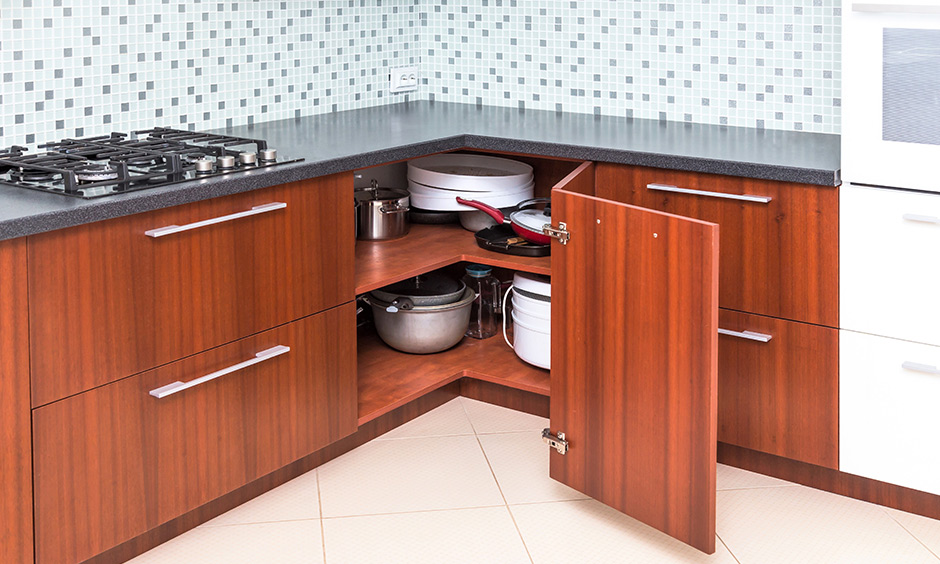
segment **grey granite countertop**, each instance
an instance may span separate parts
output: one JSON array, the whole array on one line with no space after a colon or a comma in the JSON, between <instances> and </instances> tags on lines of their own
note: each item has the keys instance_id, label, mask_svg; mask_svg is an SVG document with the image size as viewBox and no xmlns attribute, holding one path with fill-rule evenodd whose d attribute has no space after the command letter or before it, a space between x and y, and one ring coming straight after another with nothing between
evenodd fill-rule
<instances>
[{"instance_id":1,"label":"grey granite countertop","mask_svg":"<svg viewBox=\"0 0 940 564\"><path fill-rule=\"evenodd\" d=\"M840 138L834 135L750 129L574 114L420 101L228 128L225 133L265 139L282 154L305 158L304 162L95 199L85 200L0 185L0 239L13 238L250 190L465 147L628 164L829 186L839 185Z\"/></svg>"}]
</instances>

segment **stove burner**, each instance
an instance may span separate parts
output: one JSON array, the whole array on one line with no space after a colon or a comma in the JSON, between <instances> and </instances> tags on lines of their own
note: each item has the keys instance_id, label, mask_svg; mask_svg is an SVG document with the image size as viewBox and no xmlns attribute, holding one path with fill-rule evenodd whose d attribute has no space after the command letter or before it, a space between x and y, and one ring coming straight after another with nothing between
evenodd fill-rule
<instances>
[{"instance_id":1,"label":"stove burner","mask_svg":"<svg viewBox=\"0 0 940 564\"><path fill-rule=\"evenodd\" d=\"M145 130L78 139L66 139L39 145L43 151L31 155L25 147L0 148L0 184L51 192L74 197L93 198L221 175L249 169L261 169L302 159L279 158L264 140L164 128Z\"/></svg>"},{"instance_id":2,"label":"stove burner","mask_svg":"<svg viewBox=\"0 0 940 564\"><path fill-rule=\"evenodd\" d=\"M119 176L119 170L110 164L98 163L82 165L74 169L75 174L78 181L86 183L97 182L109 180L116 180Z\"/></svg>"},{"instance_id":3,"label":"stove burner","mask_svg":"<svg viewBox=\"0 0 940 564\"><path fill-rule=\"evenodd\" d=\"M54 173L42 171L31 171L20 168L10 172L9 174L12 180L20 182L40 183L47 182L51 182L55 180L57 175Z\"/></svg>"}]
</instances>

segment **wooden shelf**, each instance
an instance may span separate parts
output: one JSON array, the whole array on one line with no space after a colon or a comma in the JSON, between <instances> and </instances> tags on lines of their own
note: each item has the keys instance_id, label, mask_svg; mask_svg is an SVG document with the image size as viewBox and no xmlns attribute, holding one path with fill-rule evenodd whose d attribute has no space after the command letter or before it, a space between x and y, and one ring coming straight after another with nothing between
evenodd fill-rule
<instances>
[{"instance_id":1,"label":"wooden shelf","mask_svg":"<svg viewBox=\"0 0 940 564\"><path fill-rule=\"evenodd\" d=\"M549 395L550 371L531 366L519 359L499 335L483 340L467 338L450 350L432 355L416 355L399 352L385 345L371 329L360 331L358 346L359 426L438 388L465 376L547 396Z\"/></svg>"},{"instance_id":2,"label":"wooden shelf","mask_svg":"<svg viewBox=\"0 0 940 564\"><path fill-rule=\"evenodd\" d=\"M550 275L551 257L522 257L498 253L481 249L477 244L473 234L457 225L412 225L410 232L405 238L389 241L356 241L356 295L361 294L413 276L463 261L546 275Z\"/></svg>"}]
</instances>

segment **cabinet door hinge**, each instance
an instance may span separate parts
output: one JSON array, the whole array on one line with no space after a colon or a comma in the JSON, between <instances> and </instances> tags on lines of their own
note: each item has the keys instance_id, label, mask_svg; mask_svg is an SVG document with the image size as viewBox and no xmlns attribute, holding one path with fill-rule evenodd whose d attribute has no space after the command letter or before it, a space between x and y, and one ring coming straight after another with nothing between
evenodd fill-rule
<instances>
[{"instance_id":1,"label":"cabinet door hinge","mask_svg":"<svg viewBox=\"0 0 940 564\"><path fill-rule=\"evenodd\" d=\"M567 229L567 224L560 221L557 228L549 224L543 224L542 233L552 238L558 239L561 244L566 245L570 237L570 233Z\"/></svg>"},{"instance_id":2,"label":"cabinet door hinge","mask_svg":"<svg viewBox=\"0 0 940 564\"><path fill-rule=\"evenodd\" d=\"M543 441L562 455L566 454L568 449L568 442L565 438L565 432L558 432L557 436L552 434L549 428L544 428L542 434Z\"/></svg>"}]
</instances>

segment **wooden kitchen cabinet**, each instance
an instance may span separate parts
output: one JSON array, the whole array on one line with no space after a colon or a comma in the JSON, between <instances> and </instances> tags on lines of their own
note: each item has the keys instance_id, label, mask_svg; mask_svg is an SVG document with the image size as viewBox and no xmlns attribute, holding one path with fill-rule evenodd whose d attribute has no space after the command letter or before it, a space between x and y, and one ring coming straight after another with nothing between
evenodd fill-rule
<instances>
[{"instance_id":1,"label":"wooden kitchen cabinet","mask_svg":"<svg viewBox=\"0 0 940 564\"><path fill-rule=\"evenodd\" d=\"M719 326L723 332L719 338L719 362L718 439L726 443L834 469L839 468L839 331L835 329L722 309L719 314Z\"/></svg>"},{"instance_id":2,"label":"wooden kitchen cabinet","mask_svg":"<svg viewBox=\"0 0 940 564\"><path fill-rule=\"evenodd\" d=\"M839 328L839 191L835 188L698 173L599 163L596 169L597 196L716 223L721 226L720 306L729 309Z\"/></svg>"},{"instance_id":3,"label":"wooden kitchen cabinet","mask_svg":"<svg viewBox=\"0 0 940 564\"><path fill-rule=\"evenodd\" d=\"M349 303L295 322L42 407L33 411L36 534L37 564L77 563L130 539L354 432L357 428L354 304ZM289 347L289 351L159 399L150 393L174 382L186 382L254 358L257 353L281 346Z\"/></svg>"},{"instance_id":4,"label":"wooden kitchen cabinet","mask_svg":"<svg viewBox=\"0 0 940 564\"><path fill-rule=\"evenodd\" d=\"M28 237L32 405L39 406L303 317L353 299L353 240L335 235L353 232L353 214L335 212L350 207L352 182L349 174L338 174L65 229ZM195 225L193 229L154 237L162 227Z\"/></svg>"},{"instance_id":5,"label":"wooden kitchen cabinet","mask_svg":"<svg viewBox=\"0 0 940 564\"><path fill-rule=\"evenodd\" d=\"M30 455L31 445L31 428L30 421L28 335L26 268L26 240L21 238L0 242L0 554L4 563L13 564L33 563L32 488Z\"/></svg>"}]
</instances>

